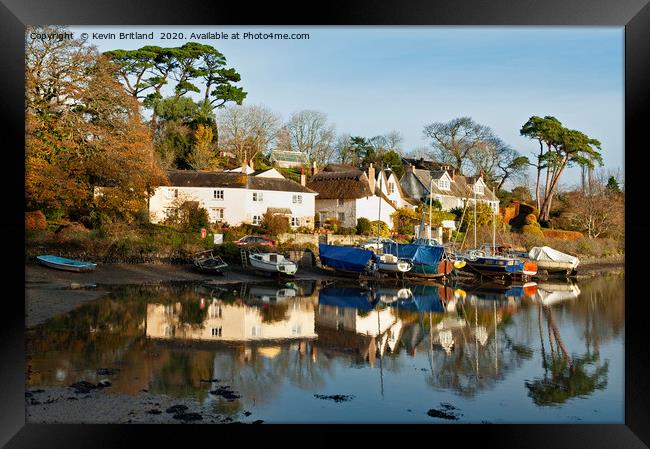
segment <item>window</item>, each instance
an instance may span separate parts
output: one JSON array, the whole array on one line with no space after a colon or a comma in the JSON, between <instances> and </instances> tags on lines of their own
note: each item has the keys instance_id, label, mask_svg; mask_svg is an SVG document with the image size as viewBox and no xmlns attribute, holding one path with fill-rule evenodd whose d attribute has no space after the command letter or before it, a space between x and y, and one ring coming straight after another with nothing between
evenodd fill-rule
<instances>
[{"instance_id":1,"label":"window","mask_svg":"<svg viewBox=\"0 0 650 449\"><path fill-rule=\"evenodd\" d=\"M253 326L251 329L251 336L261 336L261 327L259 326Z\"/></svg>"},{"instance_id":2,"label":"window","mask_svg":"<svg viewBox=\"0 0 650 449\"><path fill-rule=\"evenodd\" d=\"M212 336L221 337L222 335L222 328L220 325L219 327L211 329Z\"/></svg>"},{"instance_id":3,"label":"window","mask_svg":"<svg viewBox=\"0 0 650 449\"><path fill-rule=\"evenodd\" d=\"M255 225L260 225L261 223L261 216L257 215L254 215L252 219L252 224Z\"/></svg>"},{"instance_id":4,"label":"window","mask_svg":"<svg viewBox=\"0 0 650 449\"><path fill-rule=\"evenodd\" d=\"M169 337L175 335L175 327L172 325L165 325L164 330L164 335Z\"/></svg>"},{"instance_id":5,"label":"window","mask_svg":"<svg viewBox=\"0 0 650 449\"><path fill-rule=\"evenodd\" d=\"M224 217L224 208L210 208L212 221L219 222L223 221Z\"/></svg>"},{"instance_id":6,"label":"window","mask_svg":"<svg viewBox=\"0 0 650 449\"><path fill-rule=\"evenodd\" d=\"M216 200L223 200L224 198L224 191L222 190L214 190L213 193L213 199Z\"/></svg>"},{"instance_id":7,"label":"window","mask_svg":"<svg viewBox=\"0 0 650 449\"><path fill-rule=\"evenodd\" d=\"M345 220L345 213L341 212L339 212L338 215L338 219L342 224Z\"/></svg>"},{"instance_id":8,"label":"window","mask_svg":"<svg viewBox=\"0 0 650 449\"><path fill-rule=\"evenodd\" d=\"M302 195L293 195L292 200L294 204L302 204Z\"/></svg>"},{"instance_id":9,"label":"window","mask_svg":"<svg viewBox=\"0 0 650 449\"><path fill-rule=\"evenodd\" d=\"M300 226L299 219L298 217L291 217L291 225L292 227L296 227Z\"/></svg>"},{"instance_id":10,"label":"window","mask_svg":"<svg viewBox=\"0 0 650 449\"><path fill-rule=\"evenodd\" d=\"M221 306L212 306L210 310L210 318L222 318L222 310Z\"/></svg>"},{"instance_id":11,"label":"window","mask_svg":"<svg viewBox=\"0 0 650 449\"><path fill-rule=\"evenodd\" d=\"M341 207L342 206L344 205L344 199L342 198L338 198L337 201L337 206Z\"/></svg>"},{"instance_id":12,"label":"window","mask_svg":"<svg viewBox=\"0 0 650 449\"><path fill-rule=\"evenodd\" d=\"M292 331L292 335L300 335L302 330L300 325L293 325L292 328L291 333Z\"/></svg>"},{"instance_id":13,"label":"window","mask_svg":"<svg viewBox=\"0 0 650 449\"><path fill-rule=\"evenodd\" d=\"M164 308L164 314L169 315L173 315L174 313L174 306L172 305L165 305Z\"/></svg>"},{"instance_id":14,"label":"window","mask_svg":"<svg viewBox=\"0 0 650 449\"><path fill-rule=\"evenodd\" d=\"M253 201L256 202L262 202L263 200L263 193L261 192L253 192Z\"/></svg>"},{"instance_id":15,"label":"window","mask_svg":"<svg viewBox=\"0 0 650 449\"><path fill-rule=\"evenodd\" d=\"M320 223L324 223L326 219L326 212L319 212L319 219Z\"/></svg>"},{"instance_id":16,"label":"window","mask_svg":"<svg viewBox=\"0 0 650 449\"><path fill-rule=\"evenodd\" d=\"M395 184L393 182L389 182L388 185L388 194L392 194L395 190Z\"/></svg>"},{"instance_id":17,"label":"window","mask_svg":"<svg viewBox=\"0 0 650 449\"><path fill-rule=\"evenodd\" d=\"M442 190L450 190L450 183L448 180L444 179L440 179L438 182L438 187Z\"/></svg>"},{"instance_id":18,"label":"window","mask_svg":"<svg viewBox=\"0 0 650 449\"><path fill-rule=\"evenodd\" d=\"M178 196L178 189L168 188L164 190L164 194L166 199L170 199L177 198Z\"/></svg>"},{"instance_id":19,"label":"window","mask_svg":"<svg viewBox=\"0 0 650 449\"><path fill-rule=\"evenodd\" d=\"M483 185L476 184L475 183L474 188L475 193L479 194L483 194L484 192Z\"/></svg>"}]
</instances>

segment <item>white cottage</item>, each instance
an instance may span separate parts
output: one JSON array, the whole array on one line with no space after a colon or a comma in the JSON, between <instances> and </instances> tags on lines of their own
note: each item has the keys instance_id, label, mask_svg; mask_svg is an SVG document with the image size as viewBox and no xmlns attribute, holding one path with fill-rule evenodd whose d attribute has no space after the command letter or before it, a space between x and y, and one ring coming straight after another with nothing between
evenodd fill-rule
<instances>
[{"instance_id":1,"label":"white cottage","mask_svg":"<svg viewBox=\"0 0 650 449\"><path fill-rule=\"evenodd\" d=\"M151 222L158 223L163 221L183 203L187 201L195 201L208 211L210 221L227 223L234 226L244 223L259 225L265 212L286 216L293 229L302 226L313 228L314 222L316 192L306 187L304 174L300 183L287 179L275 169L242 173L241 169L236 172L216 172L181 170L172 170L167 173L171 185L158 187L150 200L149 209Z\"/></svg>"},{"instance_id":2,"label":"white cottage","mask_svg":"<svg viewBox=\"0 0 650 449\"><path fill-rule=\"evenodd\" d=\"M306 186L319 193L316 202L316 211L320 223L324 223L328 219L333 218L338 219L343 227L356 227L358 218L365 218L372 222L379 219L385 222L391 230L393 226L391 215L399 208L412 206L402 196L402 191L394 174L388 170L375 174L375 169L371 163L366 172L352 166L344 165L329 164L320 172L313 175Z\"/></svg>"}]
</instances>

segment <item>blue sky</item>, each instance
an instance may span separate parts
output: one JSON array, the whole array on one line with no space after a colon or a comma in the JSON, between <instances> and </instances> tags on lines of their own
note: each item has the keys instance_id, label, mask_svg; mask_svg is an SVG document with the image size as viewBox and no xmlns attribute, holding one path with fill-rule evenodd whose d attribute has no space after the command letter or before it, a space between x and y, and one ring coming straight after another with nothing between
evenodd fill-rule
<instances>
[{"instance_id":1,"label":"blue sky","mask_svg":"<svg viewBox=\"0 0 650 449\"><path fill-rule=\"evenodd\" d=\"M567 127L580 130L602 142L605 169L624 169L624 29L620 27L300 27L208 26L140 27L76 26L69 29L76 34L84 32L154 32L154 40L88 40L102 51L119 48L132 49L147 45L176 46L194 40L214 46L226 56L229 65L242 75L241 85L248 93L246 104L264 104L287 120L291 113L303 109L314 109L326 113L338 132L369 137L395 130L403 134L405 151L428 145L422 134L424 124L466 115L490 127L505 141L522 154L530 156L538 144L520 136L519 129L531 115L554 115ZM200 40L190 39L190 32L265 32L310 33L310 40ZM159 32L183 32L184 40L160 40ZM567 185L579 182L579 171L574 169L568 171L562 183Z\"/></svg>"}]
</instances>

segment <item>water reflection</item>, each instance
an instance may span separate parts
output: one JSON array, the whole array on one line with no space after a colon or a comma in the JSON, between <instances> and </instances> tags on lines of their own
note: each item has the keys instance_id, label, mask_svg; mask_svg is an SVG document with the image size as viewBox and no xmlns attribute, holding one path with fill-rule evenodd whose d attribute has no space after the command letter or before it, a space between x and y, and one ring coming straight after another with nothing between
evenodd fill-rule
<instances>
[{"instance_id":1,"label":"water reflection","mask_svg":"<svg viewBox=\"0 0 650 449\"><path fill-rule=\"evenodd\" d=\"M235 413L253 405L274 404L292 389L313 394L348 383L359 369L379 370L378 392L383 399L386 379L416 404L430 391L451 392L461 398L480 398L501 384L525 393L529 403L513 406L512 423L520 417L516 408L556 406L609 389L612 367L600 351L604 346L610 355L612 340L621 351L624 325L623 278L614 280L600 279L578 286L571 283L528 283L519 285L481 284L432 285L428 284L365 285L340 283L324 285L314 282L214 286L187 284L115 288L110 295L42 324L28 333L29 386L68 385L79 380L97 381L106 377L98 368L116 368L110 393L136 394L143 389L173 396L198 398L219 413ZM241 397L231 401L209 393L225 381ZM622 382L622 366L615 366L616 382Z\"/></svg>"}]
</instances>

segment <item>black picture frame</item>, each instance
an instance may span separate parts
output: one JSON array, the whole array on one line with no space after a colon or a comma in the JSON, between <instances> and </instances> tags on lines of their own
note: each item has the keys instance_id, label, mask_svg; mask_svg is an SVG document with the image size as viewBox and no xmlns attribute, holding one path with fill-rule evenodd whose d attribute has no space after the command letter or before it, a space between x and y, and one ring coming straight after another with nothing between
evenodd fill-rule
<instances>
[{"instance_id":1,"label":"black picture frame","mask_svg":"<svg viewBox=\"0 0 650 449\"><path fill-rule=\"evenodd\" d=\"M493 0L489 2L459 0L434 3L423 0L404 2L371 2L313 4L301 3L221 3L197 0L178 2L155 0L126 1L0 0L0 79L3 85L0 100L3 157L6 163L3 175L5 208L0 228L7 249L2 277L19 293L3 295L3 318L0 335L3 368L0 372L0 443L9 447L133 447L138 437L145 437L144 444L187 445L190 438L203 437L220 444L250 435L251 428L246 426L142 426L53 424L49 425L25 424L25 390L24 311L24 286L17 285L24 276L24 244L15 236L24 235L24 198L17 192L24 183L24 159L18 148L24 147L24 31L26 25L47 24L80 25L86 24L107 25L265 24L292 25L541 25L625 26L625 90L626 254L625 425L478 425L410 426L408 438L451 439L464 443L472 439L486 447L515 448L642 448L650 444L650 375L650 352L645 330L643 286L650 222L643 198L648 189L645 173L649 170L647 144L643 138L648 114L650 70L650 6L648 0L600 1L572 0ZM343 442L331 429L320 426L303 426L300 430L302 441L319 442L329 435ZM256 432L273 433L281 443L296 432L295 426L254 426ZM380 432L354 426L362 438L385 438L386 429Z\"/></svg>"}]
</instances>

